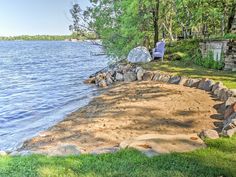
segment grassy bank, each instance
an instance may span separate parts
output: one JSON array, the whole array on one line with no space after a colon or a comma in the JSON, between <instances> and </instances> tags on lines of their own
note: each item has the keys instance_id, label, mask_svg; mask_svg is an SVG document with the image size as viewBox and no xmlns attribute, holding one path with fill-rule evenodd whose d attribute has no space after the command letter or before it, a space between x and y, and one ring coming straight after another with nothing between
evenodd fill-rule
<instances>
[{"instance_id":1,"label":"grassy bank","mask_svg":"<svg viewBox=\"0 0 236 177\"><path fill-rule=\"evenodd\" d=\"M31 156L25 157L0 157L0 177L33 177L37 176L44 177L73 177L77 176L84 177L104 177L109 176L126 177L136 176L145 177L169 177L181 177L185 176L194 177L199 177L236 176L236 135L231 139L207 140L208 148L188 153L163 155L151 158L148 158L136 151L132 150L124 150L114 154L101 155L97 156L89 155L62 157Z\"/></svg>"},{"instance_id":2,"label":"grassy bank","mask_svg":"<svg viewBox=\"0 0 236 177\"><path fill-rule=\"evenodd\" d=\"M198 48L199 50L199 40L183 40L185 41L180 41L167 44L165 57L163 63L159 62L152 62L145 64L141 64L145 69L150 70L157 70L170 73L174 75L178 75L183 76L194 78L207 78L212 79L218 82L218 81L223 82L226 87L231 88L236 88L236 72L227 71L212 69L207 68L196 64L196 59L200 57L201 57Z\"/></svg>"},{"instance_id":3,"label":"grassy bank","mask_svg":"<svg viewBox=\"0 0 236 177\"><path fill-rule=\"evenodd\" d=\"M211 69L207 69L203 67L196 65L190 61L166 61L163 63L157 62L153 62L146 64L142 64L142 65L145 69L152 70L156 70L170 73L174 75L178 75L183 76L194 78L207 78L215 80L213 81L218 81L223 82L226 87L234 89L236 88L236 72L224 71Z\"/></svg>"}]
</instances>

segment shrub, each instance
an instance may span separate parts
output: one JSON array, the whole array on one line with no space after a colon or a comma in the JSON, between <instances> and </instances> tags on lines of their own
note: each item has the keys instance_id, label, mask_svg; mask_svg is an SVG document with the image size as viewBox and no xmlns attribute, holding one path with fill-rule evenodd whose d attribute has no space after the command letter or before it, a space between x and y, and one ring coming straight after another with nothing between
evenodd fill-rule
<instances>
[{"instance_id":1,"label":"shrub","mask_svg":"<svg viewBox=\"0 0 236 177\"><path fill-rule=\"evenodd\" d=\"M209 52L206 57L202 57L200 54L200 53L199 51L194 60L195 65L196 64L202 66L206 68L215 69L219 70L223 69L224 65L223 55L222 55L220 60L216 61L215 59L214 61L213 52Z\"/></svg>"}]
</instances>

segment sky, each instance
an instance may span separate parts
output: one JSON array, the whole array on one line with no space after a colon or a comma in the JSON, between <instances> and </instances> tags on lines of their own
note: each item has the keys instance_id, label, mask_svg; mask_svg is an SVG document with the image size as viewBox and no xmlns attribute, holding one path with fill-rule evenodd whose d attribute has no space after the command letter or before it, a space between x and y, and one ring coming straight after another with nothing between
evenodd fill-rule
<instances>
[{"instance_id":1,"label":"sky","mask_svg":"<svg viewBox=\"0 0 236 177\"><path fill-rule=\"evenodd\" d=\"M70 31L68 29L71 22L69 10L72 6L73 2L78 2L81 6L84 10L89 4L89 0L31 0L0 0L0 36L7 36L30 35L61 35L70 34Z\"/></svg>"}]
</instances>

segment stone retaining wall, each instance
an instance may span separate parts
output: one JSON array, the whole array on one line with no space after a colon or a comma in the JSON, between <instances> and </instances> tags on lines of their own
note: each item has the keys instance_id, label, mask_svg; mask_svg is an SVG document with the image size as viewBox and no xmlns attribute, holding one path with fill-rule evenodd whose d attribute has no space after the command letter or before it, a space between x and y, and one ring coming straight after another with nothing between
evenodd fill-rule
<instances>
[{"instance_id":1,"label":"stone retaining wall","mask_svg":"<svg viewBox=\"0 0 236 177\"><path fill-rule=\"evenodd\" d=\"M228 47L227 54L226 52L225 59L225 68L223 69L228 70L236 71L236 40L232 40L230 41L229 41L227 45Z\"/></svg>"},{"instance_id":2,"label":"stone retaining wall","mask_svg":"<svg viewBox=\"0 0 236 177\"><path fill-rule=\"evenodd\" d=\"M224 61L225 65L224 70L227 70L236 71L236 40L226 40L224 41L207 41L199 43L200 49L203 57L207 57L207 54L208 56L210 52L213 52L213 56L215 61L219 61L220 59L224 59Z\"/></svg>"},{"instance_id":3,"label":"stone retaining wall","mask_svg":"<svg viewBox=\"0 0 236 177\"><path fill-rule=\"evenodd\" d=\"M100 87L106 87L116 82L122 82L145 81L155 81L186 86L187 87L192 87L210 92L213 95L218 99L224 102L220 108L221 113L224 114L224 119L222 120L223 124L223 127L219 133L220 135L229 137L233 136L236 132L236 89L229 89L222 84L224 83L219 82L215 82L212 80L205 78L198 79L188 78L180 76L175 76L157 71L156 72L150 71L146 71L141 67L133 65L124 65L120 64L111 69L106 72L100 72L86 80L85 83L90 84L95 84ZM207 131L200 133L207 138L209 134L216 134L211 132L214 130Z\"/></svg>"}]
</instances>

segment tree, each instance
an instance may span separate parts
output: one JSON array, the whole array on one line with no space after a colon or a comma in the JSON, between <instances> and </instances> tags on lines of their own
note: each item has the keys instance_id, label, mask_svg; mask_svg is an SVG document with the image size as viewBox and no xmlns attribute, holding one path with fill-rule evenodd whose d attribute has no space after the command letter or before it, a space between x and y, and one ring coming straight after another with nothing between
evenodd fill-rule
<instances>
[{"instance_id":1,"label":"tree","mask_svg":"<svg viewBox=\"0 0 236 177\"><path fill-rule=\"evenodd\" d=\"M227 32L232 24L232 20L235 13L235 0L153 0L90 0L92 6L90 7L83 13L83 18L80 16L82 13L78 7L73 7L72 15L74 18L74 29L81 30L81 26L75 25L86 17L89 21L88 25L85 25L86 27L94 30L99 37L103 40L103 44L108 54L120 57L125 57L131 49L139 45L143 45L150 49L151 49L160 38L161 34L169 40L174 40L178 38L200 38L212 36L222 36ZM74 13L79 15L73 15Z\"/></svg>"}]
</instances>

